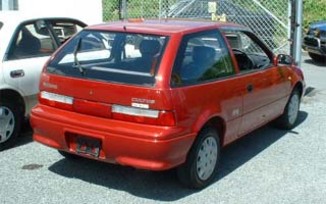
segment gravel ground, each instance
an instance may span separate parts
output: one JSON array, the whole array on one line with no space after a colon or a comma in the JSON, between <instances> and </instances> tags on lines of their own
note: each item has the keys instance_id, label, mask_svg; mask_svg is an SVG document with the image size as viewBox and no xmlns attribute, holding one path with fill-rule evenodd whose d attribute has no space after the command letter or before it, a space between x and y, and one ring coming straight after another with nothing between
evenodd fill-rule
<instances>
[{"instance_id":1,"label":"gravel ground","mask_svg":"<svg viewBox=\"0 0 326 204\"><path fill-rule=\"evenodd\" d=\"M139 203L173 202L178 203L235 203L239 204L256 203L312 203L317 204L325 203L326 197L326 139L325 134L326 122L326 65L315 65L305 56L303 66L306 77L308 92L302 103L298 126L289 132L278 130L267 125L224 149L219 176L212 185L201 191L194 191L183 188L178 182L174 171L160 172L153 172L137 170L131 168L112 165L83 159L72 161L65 159L54 150L32 141L30 128L26 127L20 139L20 143L15 147L0 153L0 204L13 203L17 204L24 203Z\"/></svg>"}]
</instances>

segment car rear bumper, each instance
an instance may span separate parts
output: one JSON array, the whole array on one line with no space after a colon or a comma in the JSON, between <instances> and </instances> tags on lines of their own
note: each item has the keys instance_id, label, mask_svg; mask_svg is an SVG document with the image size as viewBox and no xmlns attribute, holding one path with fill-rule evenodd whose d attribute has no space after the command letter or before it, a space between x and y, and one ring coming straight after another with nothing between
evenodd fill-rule
<instances>
[{"instance_id":1,"label":"car rear bumper","mask_svg":"<svg viewBox=\"0 0 326 204\"><path fill-rule=\"evenodd\" d=\"M186 135L180 133L185 131L176 127L165 127L140 124L95 117L87 115L57 109L42 105L38 105L32 109L30 118L32 126L34 130L33 139L36 141L48 146L74 154L78 154L82 156L111 163L116 163L142 169L155 170L164 170L172 168L184 162L187 154L195 138L196 133L186 134ZM95 157L87 154L79 154L76 150L76 137L82 137L94 139L101 142L101 146L99 156Z\"/></svg>"}]
</instances>

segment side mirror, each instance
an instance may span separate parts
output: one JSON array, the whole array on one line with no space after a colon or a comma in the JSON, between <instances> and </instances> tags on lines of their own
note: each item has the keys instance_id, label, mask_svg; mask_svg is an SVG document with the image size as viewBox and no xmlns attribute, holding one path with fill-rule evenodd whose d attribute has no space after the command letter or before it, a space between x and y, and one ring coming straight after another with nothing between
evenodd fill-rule
<instances>
[{"instance_id":1,"label":"side mirror","mask_svg":"<svg viewBox=\"0 0 326 204\"><path fill-rule=\"evenodd\" d=\"M277 55L277 56L275 60L275 64L278 65L292 65L294 61L293 62L293 58L289 55L284 54L281 54Z\"/></svg>"}]
</instances>

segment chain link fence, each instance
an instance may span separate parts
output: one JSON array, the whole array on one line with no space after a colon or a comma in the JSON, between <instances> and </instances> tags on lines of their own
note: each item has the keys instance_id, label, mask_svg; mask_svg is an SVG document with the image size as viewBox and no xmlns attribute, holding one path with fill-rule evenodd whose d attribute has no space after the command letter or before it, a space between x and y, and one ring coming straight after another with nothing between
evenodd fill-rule
<instances>
[{"instance_id":1,"label":"chain link fence","mask_svg":"<svg viewBox=\"0 0 326 204\"><path fill-rule=\"evenodd\" d=\"M289 53L289 5L287 0L276 0L272 1L268 0L103 0L104 10L104 20L114 20L126 18L182 18L214 20L225 19L226 21L238 23L247 26L253 30L260 38L264 40L269 47L276 52Z\"/></svg>"}]
</instances>

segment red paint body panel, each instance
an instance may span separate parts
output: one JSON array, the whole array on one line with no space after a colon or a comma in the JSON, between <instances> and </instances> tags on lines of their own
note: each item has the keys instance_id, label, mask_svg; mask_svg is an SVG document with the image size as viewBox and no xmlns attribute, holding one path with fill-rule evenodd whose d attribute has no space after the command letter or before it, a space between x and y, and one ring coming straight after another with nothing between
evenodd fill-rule
<instances>
[{"instance_id":1,"label":"red paint body panel","mask_svg":"<svg viewBox=\"0 0 326 204\"><path fill-rule=\"evenodd\" d=\"M163 127L133 123L89 116L84 114L68 112L67 111L41 105L37 105L33 110L31 119L31 123L34 129L34 140L51 147L68 151L74 152L74 144L69 144L67 136L74 134L97 139L102 141L102 148L99 160L133 166L139 168L155 170L162 170L171 168L176 165L181 164L185 159L187 153L195 137L195 133L181 135L182 130L178 127Z\"/></svg>"},{"instance_id":2,"label":"red paint body panel","mask_svg":"<svg viewBox=\"0 0 326 204\"><path fill-rule=\"evenodd\" d=\"M171 86L171 78L172 72L182 40L185 35L202 31L224 28L228 27L241 30L246 28L232 24L224 24L212 22L151 21L142 23L119 22L88 27L87 30L102 30L120 32L140 33L170 36L156 74L154 86L141 86L70 77L48 73L45 69L41 76L40 90L64 96L72 97L74 101L70 110L53 107L43 104L39 104L31 111L31 123L34 130L34 140L51 147L71 153L76 155L76 137L82 137L94 139L101 142L101 147L98 159L87 155L81 155L107 162L153 170L166 170L177 166L183 163L199 131L213 119L218 119L223 130L218 131L224 146L230 143L281 115L293 89L298 84L304 86L303 76L301 71L293 67L271 65L263 69L245 73L241 73L229 44L227 44L234 68L234 75L207 82L194 85L175 87ZM127 107L132 107L133 102L148 105L144 110L173 112L175 125L153 125L113 119L112 107L116 105Z\"/></svg>"}]
</instances>

